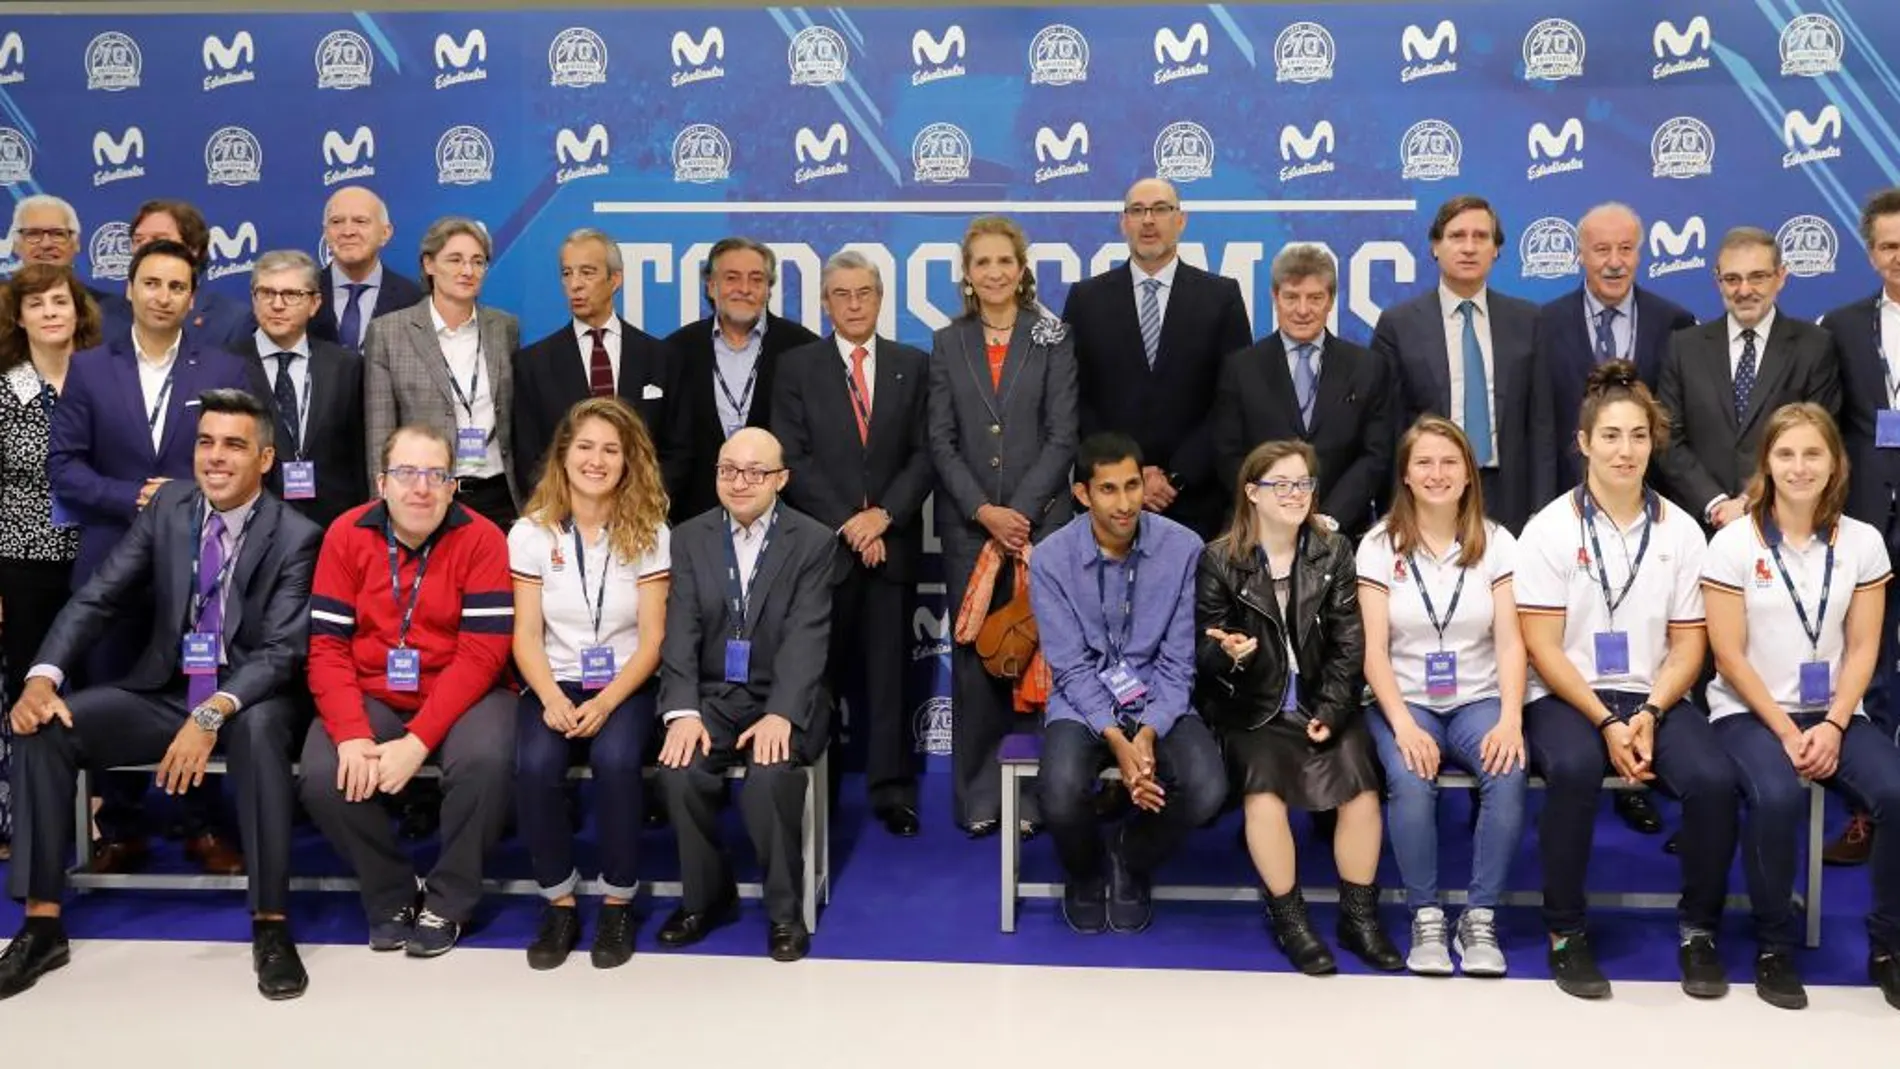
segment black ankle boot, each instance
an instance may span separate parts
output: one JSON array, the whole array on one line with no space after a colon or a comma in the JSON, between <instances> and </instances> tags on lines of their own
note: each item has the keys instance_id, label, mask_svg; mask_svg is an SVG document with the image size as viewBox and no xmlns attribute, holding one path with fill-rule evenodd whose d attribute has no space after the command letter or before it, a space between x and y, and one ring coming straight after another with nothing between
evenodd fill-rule
<instances>
[{"instance_id":1,"label":"black ankle boot","mask_svg":"<svg viewBox=\"0 0 1900 1069\"><path fill-rule=\"evenodd\" d=\"M1279 947L1296 969L1307 975L1327 975L1337 971L1334 955L1312 928L1301 892L1296 888L1285 895L1268 897L1268 914L1274 937Z\"/></svg>"},{"instance_id":2,"label":"black ankle boot","mask_svg":"<svg viewBox=\"0 0 1900 1069\"><path fill-rule=\"evenodd\" d=\"M1404 959L1383 928L1378 915L1378 891L1376 886L1355 884L1343 881L1340 885L1340 915L1336 934L1341 945L1374 969L1390 972L1400 971L1404 966Z\"/></svg>"}]
</instances>

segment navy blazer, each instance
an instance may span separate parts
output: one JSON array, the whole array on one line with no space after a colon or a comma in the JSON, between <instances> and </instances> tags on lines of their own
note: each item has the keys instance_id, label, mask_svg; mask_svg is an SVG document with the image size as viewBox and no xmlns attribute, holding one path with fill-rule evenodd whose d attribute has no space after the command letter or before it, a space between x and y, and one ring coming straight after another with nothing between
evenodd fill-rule
<instances>
[{"instance_id":1,"label":"navy blazer","mask_svg":"<svg viewBox=\"0 0 1900 1069\"><path fill-rule=\"evenodd\" d=\"M1832 335L1839 358L1840 394L1840 427L1851 466L1847 514L1882 531L1893 545L1892 521L1896 495L1900 495L1900 449L1880 449L1875 446L1877 411L1892 406L1887 370L1879 348L1878 294L1851 302L1826 314L1821 325ZM1886 355L1900 370L1900 353L1890 353Z\"/></svg>"},{"instance_id":2,"label":"navy blazer","mask_svg":"<svg viewBox=\"0 0 1900 1069\"><path fill-rule=\"evenodd\" d=\"M186 337L212 349L229 349L254 335L258 327L249 302L204 289L201 282L193 298L193 306L184 323ZM102 303L101 311L103 319L102 342L107 345L122 342L130 345L133 316L130 301L121 293Z\"/></svg>"},{"instance_id":3,"label":"navy blazer","mask_svg":"<svg viewBox=\"0 0 1900 1069\"><path fill-rule=\"evenodd\" d=\"M1597 364L1594 335L1588 326L1584 291L1581 287L1540 307L1535 330L1537 356L1549 378L1559 486L1570 486L1582 482L1582 465L1573 442L1580 412L1585 382ZM1629 357L1635 363L1640 379L1654 391L1657 387L1672 332L1696 325L1696 317L1679 305L1642 287L1635 287L1636 336Z\"/></svg>"},{"instance_id":4,"label":"navy blazer","mask_svg":"<svg viewBox=\"0 0 1900 1069\"><path fill-rule=\"evenodd\" d=\"M174 367L176 376L162 415L164 428L158 449L154 450L134 351L129 341L114 342L75 354L49 429L48 477L53 492L83 528L73 575L74 589L83 584L138 516L137 500L146 480L156 477L192 481L199 393L216 388L254 389L243 359L230 352L204 345L187 335L182 342Z\"/></svg>"},{"instance_id":5,"label":"navy blazer","mask_svg":"<svg viewBox=\"0 0 1900 1069\"><path fill-rule=\"evenodd\" d=\"M413 306L424 300L425 292L417 282L393 271L384 263L380 292L376 293L372 319ZM307 330L311 337L340 345L338 320L334 306L335 288L333 266L325 266L319 278L320 300L319 308L308 323ZM360 351L359 345L345 347Z\"/></svg>"}]
</instances>

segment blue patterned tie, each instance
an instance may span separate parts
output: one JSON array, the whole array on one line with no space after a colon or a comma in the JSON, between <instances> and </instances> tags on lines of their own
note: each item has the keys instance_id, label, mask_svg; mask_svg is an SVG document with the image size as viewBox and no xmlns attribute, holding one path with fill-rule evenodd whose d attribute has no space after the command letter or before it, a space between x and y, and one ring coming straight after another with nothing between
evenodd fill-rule
<instances>
[{"instance_id":1,"label":"blue patterned tie","mask_svg":"<svg viewBox=\"0 0 1900 1069\"><path fill-rule=\"evenodd\" d=\"M275 353L277 372L273 390L273 398L282 425L286 433L285 447L288 454L300 453L300 409L295 384L290 375L290 365L297 354L286 351Z\"/></svg>"},{"instance_id":2,"label":"blue patterned tie","mask_svg":"<svg viewBox=\"0 0 1900 1069\"><path fill-rule=\"evenodd\" d=\"M1597 314L1596 337L1595 342L1597 363L1604 363L1615 359L1616 353L1613 329L1614 318L1620 313L1613 307L1605 307Z\"/></svg>"},{"instance_id":3,"label":"blue patterned tie","mask_svg":"<svg viewBox=\"0 0 1900 1069\"><path fill-rule=\"evenodd\" d=\"M1295 347L1296 367L1295 383L1297 400L1303 428L1310 432L1312 415L1316 396L1316 372L1314 361L1316 346L1311 343L1301 343Z\"/></svg>"},{"instance_id":4,"label":"blue patterned tie","mask_svg":"<svg viewBox=\"0 0 1900 1069\"><path fill-rule=\"evenodd\" d=\"M1752 328L1742 331L1743 347L1733 385L1734 393L1734 409L1738 424L1744 419L1757 376L1757 362L1756 333Z\"/></svg>"},{"instance_id":5,"label":"blue patterned tie","mask_svg":"<svg viewBox=\"0 0 1900 1069\"><path fill-rule=\"evenodd\" d=\"M1139 306L1140 328L1147 363L1151 370L1155 365L1158 355L1158 345L1161 329L1161 313L1158 300L1158 292L1162 284L1158 279L1149 278L1142 281L1142 293Z\"/></svg>"},{"instance_id":6,"label":"blue patterned tie","mask_svg":"<svg viewBox=\"0 0 1900 1069\"><path fill-rule=\"evenodd\" d=\"M361 308L360 301L363 292L369 288L368 284L360 283L348 283L345 287L348 291L348 297L345 308L339 321L339 337L340 343L354 351L360 351L362 340Z\"/></svg>"},{"instance_id":7,"label":"blue patterned tie","mask_svg":"<svg viewBox=\"0 0 1900 1069\"><path fill-rule=\"evenodd\" d=\"M1464 318L1461 347L1464 376L1463 427L1472 447L1475 461L1481 466L1492 464L1492 432L1489 405L1490 388L1475 324L1475 303L1467 298L1459 303L1457 310Z\"/></svg>"}]
</instances>

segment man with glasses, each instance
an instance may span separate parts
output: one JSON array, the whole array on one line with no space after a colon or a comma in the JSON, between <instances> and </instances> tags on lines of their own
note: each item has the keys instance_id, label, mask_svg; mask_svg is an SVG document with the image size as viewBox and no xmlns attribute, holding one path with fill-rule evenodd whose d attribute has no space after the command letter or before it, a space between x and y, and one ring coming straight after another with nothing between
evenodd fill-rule
<instances>
[{"instance_id":1,"label":"man with glasses","mask_svg":"<svg viewBox=\"0 0 1900 1069\"><path fill-rule=\"evenodd\" d=\"M1173 185L1159 177L1137 181L1126 193L1119 226L1130 250L1127 263L1074 285L1062 313L1074 333L1080 397L1080 435L1116 430L1131 435L1142 448L1145 507L1195 529L1203 538L1212 537L1235 491L1217 477L1209 410L1213 405L1223 357L1247 347L1253 339L1239 284L1180 261L1177 248L1188 219Z\"/></svg>"},{"instance_id":2,"label":"man with glasses","mask_svg":"<svg viewBox=\"0 0 1900 1069\"><path fill-rule=\"evenodd\" d=\"M361 186L347 186L334 191L325 205L323 224L324 243L331 253L331 262L323 268L317 288L322 296L309 326L312 336L359 353L369 324L374 318L419 304L426 294L417 282L387 268L379 255L394 233L385 204L376 194Z\"/></svg>"},{"instance_id":3,"label":"man with glasses","mask_svg":"<svg viewBox=\"0 0 1900 1069\"><path fill-rule=\"evenodd\" d=\"M809 766L826 749L831 700L824 683L834 567L834 535L825 525L777 501L788 479L779 442L763 428L742 428L723 444L714 469L720 506L674 528L673 567L662 652L660 707L666 727L660 758L662 791L678 834L683 892L680 906L658 931L661 946L683 949L737 918L737 893L730 867L718 841L725 769L742 764L748 770L739 801L763 874L769 956L778 961L797 961L810 950L801 901L803 803Z\"/></svg>"},{"instance_id":4,"label":"man with glasses","mask_svg":"<svg viewBox=\"0 0 1900 1069\"><path fill-rule=\"evenodd\" d=\"M1755 467L1761 438L1770 414L1786 403L1815 402L1836 416L1841 408L1839 360L1832 336L1821 327L1777 313L1776 299L1788 277L1775 236L1757 227L1738 227L1726 233L1718 249L1715 276L1728 314L1719 320L1674 333L1659 379L1657 397L1674 418L1670 439L1657 464L1659 489L1693 513L1712 531L1746 515L1745 486Z\"/></svg>"},{"instance_id":5,"label":"man with glasses","mask_svg":"<svg viewBox=\"0 0 1900 1069\"><path fill-rule=\"evenodd\" d=\"M270 488L293 508L325 528L344 512L364 502L369 496L364 478L363 361L355 351L318 339L310 328L323 296L316 262L301 250L274 250L260 256L252 274L253 313L260 326L253 336L232 349L249 365L254 394L269 399L277 426L278 460L270 475Z\"/></svg>"},{"instance_id":6,"label":"man with glasses","mask_svg":"<svg viewBox=\"0 0 1900 1069\"><path fill-rule=\"evenodd\" d=\"M80 248L82 230L76 212L70 203L61 198L44 193L23 197L16 203L9 232L15 254L22 263L40 263L71 267ZM84 287L102 309L111 298L105 290L89 285Z\"/></svg>"},{"instance_id":7,"label":"man with glasses","mask_svg":"<svg viewBox=\"0 0 1900 1069\"><path fill-rule=\"evenodd\" d=\"M301 757L301 797L314 820L357 875L369 921L370 949L430 958L450 951L480 900L484 856L506 826L513 769L516 700L500 683L512 647L513 601L505 537L494 525L455 501L454 441L437 426L416 423L394 430L379 450L379 499L346 512L325 536L312 589L309 682L320 718L307 733ZM432 756L442 770L442 841L437 863L421 882L375 796L400 792Z\"/></svg>"}]
</instances>

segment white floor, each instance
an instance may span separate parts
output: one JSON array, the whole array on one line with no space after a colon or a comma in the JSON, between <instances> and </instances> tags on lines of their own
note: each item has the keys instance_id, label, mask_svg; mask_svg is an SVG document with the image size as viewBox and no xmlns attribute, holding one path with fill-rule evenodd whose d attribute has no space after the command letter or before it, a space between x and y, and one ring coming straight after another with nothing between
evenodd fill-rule
<instances>
[{"instance_id":1,"label":"white floor","mask_svg":"<svg viewBox=\"0 0 1900 1069\"><path fill-rule=\"evenodd\" d=\"M314 985L302 1000L272 1005L253 994L247 945L108 941L75 945L74 963L0 1008L0 1064L28 1069L107 1064L272 1067L398 1066L513 1067L562 1064L578 1056L611 1059L598 1064L704 1064L709 1050L724 1045L729 1065L763 1061L776 1068L1037 1066L1064 1069L1089 1063L1133 1067L1285 1064L1287 1056L1342 1056L1359 1065L1601 1067L1615 1063L1734 1069L1791 1064L1892 1065L1900 1040L1900 1017L1870 988L1815 988L1806 1013L1773 1011L1741 984L1721 1003L1692 1003L1672 985L1623 983L1609 1003L1580 1004L1543 982L1344 977L1315 980L1290 975L819 961L787 966L767 961L643 953L620 971L596 972L581 954L553 973L532 973L518 951L460 949L443 959L420 962L343 946L306 949Z\"/></svg>"}]
</instances>

